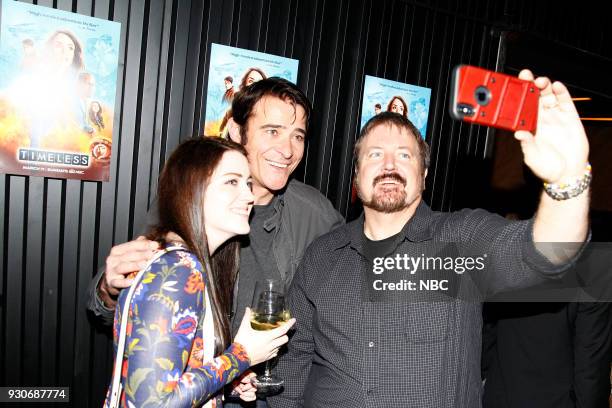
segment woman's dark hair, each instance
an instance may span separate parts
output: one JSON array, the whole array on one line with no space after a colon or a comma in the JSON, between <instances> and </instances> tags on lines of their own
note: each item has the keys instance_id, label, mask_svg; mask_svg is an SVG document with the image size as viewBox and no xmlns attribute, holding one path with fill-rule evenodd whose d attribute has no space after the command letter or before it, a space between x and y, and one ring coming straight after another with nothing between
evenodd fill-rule
<instances>
[{"instance_id":1,"label":"woman's dark hair","mask_svg":"<svg viewBox=\"0 0 612 408\"><path fill-rule=\"evenodd\" d=\"M240 83L239 87L239 91L247 88L248 87L246 83L248 77L251 72L255 71L259 73L262 77L262 79L266 79L267 75L261 69L255 67L249 68L243 76Z\"/></svg>"},{"instance_id":2,"label":"woman's dark hair","mask_svg":"<svg viewBox=\"0 0 612 408\"><path fill-rule=\"evenodd\" d=\"M232 102L232 117L234 121L240 128L241 144L245 145L247 141L246 137L247 123L253 112L256 103L265 96L272 96L278 98L291 104L294 108L298 105L304 109L307 129L312 110L311 104L306 96L296 85L285 79L278 77L271 77L252 84L245 89L234 94L234 98Z\"/></svg>"},{"instance_id":3,"label":"woman's dark hair","mask_svg":"<svg viewBox=\"0 0 612 408\"><path fill-rule=\"evenodd\" d=\"M165 164L158 183L158 196L159 222L146 237L164 243L166 234L172 232L178 234L202 264L207 278L207 290L212 306L216 338L215 348L218 355L230 344L231 336L229 316L231 311L233 291L239 264L239 240L231 239L218 248L212 256L209 252L205 230L204 197L211 177L226 151L236 151L246 156L246 151L241 145L218 137L202 137L185 141L175 150Z\"/></svg>"},{"instance_id":4,"label":"woman's dark hair","mask_svg":"<svg viewBox=\"0 0 612 408\"><path fill-rule=\"evenodd\" d=\"M102 114L102 108L101 104L97 101L92 101L90 104L89 110L88 112L90 121L97 126L99 130L105 129L104 128L104 122ZM93 107L94 104L98 105L98 112L94 112Z\"/></svg>"},{"instance_id":5,"label":"woman's dark hair","mask_svg":"<svg viewBox=\"0 0 612 408\"><path fill-rule=\"evenodd\" d=\"M407 104L404 99L400 96L393 96L389 102L387 108L387 112L392 112L392 108L393 102L395 99L399 100L402 104L404 108L404 110L402 114L403 117L408 118L408 108Z\"/></svg>"},{"instance_id":6,"label":"woman's dark hair","mask_svg":"<svg viewBox=\"0 0 612 408\"><path fill-rule=\"evenodd\" d=\"M84 64L82 54L83 48L78 38L70 31L66 29L61 29L56 31L51 35L47 41L47 46L51 45L51 43L56 36L60 34L63 34L69 37L73 43L75 47L74 51L74 55L71 67L77 72L84 68Z\"/></svg>"}]
</instances>

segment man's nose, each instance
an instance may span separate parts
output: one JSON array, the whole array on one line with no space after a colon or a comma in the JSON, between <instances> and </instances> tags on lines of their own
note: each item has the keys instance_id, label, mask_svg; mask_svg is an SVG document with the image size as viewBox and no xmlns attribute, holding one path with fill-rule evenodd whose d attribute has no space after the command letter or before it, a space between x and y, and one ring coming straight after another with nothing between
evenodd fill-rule
<instances>
[{"instance_id":1,"label":"man's nose","mask_svg":"<svg viewBox=\"0 0 612 408\"><path fill-rule=\"evenodd\" d=\"M392 154L385 154L384 159L384 168L387 170L391 170L395 169L395 156Z\"/></svg>"},{"instance_id":2,"label":"man's nose","mask_svg":"<svg viewBox=\"0 0 612 408\"><path fill-rule=\"evenodd\" d=\"M293 147L290 140L290 137L283 137L278 143L276 146L276 150L278 150L285 159L290 159L293 155Z\"/></svg>"}]
</instances>

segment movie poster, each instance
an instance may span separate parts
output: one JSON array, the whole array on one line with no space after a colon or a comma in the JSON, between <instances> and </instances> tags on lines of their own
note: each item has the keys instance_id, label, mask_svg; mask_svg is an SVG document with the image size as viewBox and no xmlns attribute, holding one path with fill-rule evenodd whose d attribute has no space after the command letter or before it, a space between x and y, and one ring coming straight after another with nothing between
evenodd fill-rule
<instances>
[{"instance_id":1,"label":"movie poster","mask_svg":"<svg viewBox=\"0 0 612 408\"><path fill-rule=\"evenodd\" d=\"M419 130L423 138L425 138L427 125L431 92L430 88L421 87L366 75L365 79L360 129L364 126L367 121L375 115L383 111L390 111L402 114L412 122Z\"/></svg>"},{"instance_id":2,"label":"movie poster","mask_svg":"<svg viewBox=\"0 0 612 408\"><path fill-rule=\"evenodd\" d=\"M119 23L10 0L3 0L0 27L0 171L4 173L75 179L109 181L110 161L113 148L112 140L120 35Z\"/></svg>"},{"instance_id":3,"label":"movie poster","mask_svg":"<svg viewBox=\"0 0 612 408\"><path fill-rule=\"evenodd\" d=\"M224 134L226 124L231 115L231 104L234 94L252 83L268 77L281 77L296 84L299 61L287 58L259 52L226 46L212 43L206 103L205 125L204 134L208 136L219 136Z\"/></svg>"}]
</instances>

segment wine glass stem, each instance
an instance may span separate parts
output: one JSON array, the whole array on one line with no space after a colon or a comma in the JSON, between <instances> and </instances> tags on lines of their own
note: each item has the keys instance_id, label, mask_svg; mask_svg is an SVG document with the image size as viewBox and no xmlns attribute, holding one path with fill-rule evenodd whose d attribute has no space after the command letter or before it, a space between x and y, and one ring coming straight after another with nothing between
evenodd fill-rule
<instances>
[{"instance_id":1,"label":"wine glass stem","mask_svg":"<svg viewBox=\"0 0 612 408\"><path fill-rule=\"evenodd\" d=\"M272 359L270 359L265 362L265 371L264 375L269 378L270 376L271 378L271 365Z\"/></svg>"}]
</instances>

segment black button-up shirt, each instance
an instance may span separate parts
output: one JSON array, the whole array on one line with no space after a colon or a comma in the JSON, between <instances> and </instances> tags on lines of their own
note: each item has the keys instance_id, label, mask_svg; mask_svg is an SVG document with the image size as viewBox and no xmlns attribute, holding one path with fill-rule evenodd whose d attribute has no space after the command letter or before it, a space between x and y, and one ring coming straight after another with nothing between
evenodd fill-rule
<instances>
[{"instance_id":1,"label":"black button-up shirt","mask_svg":"<svg viewBox=\"0 0 612 408\"><path fill-rule=\"evenodd\" d=\"M375 302L363 296L371 263L363 257L363 217L319 238L309 247L295 276L289 295L289 306L297 321L296 330L289 343L288 353L280 358L276 372L285 380L284 393L268 399L272 408L305 407L327 408L378 407L402 407L433 408L480 407L481 401L480 357L481 349L481 299L497 291L527 286L541 281L544 276L558 276L566 267L555 267L536 251L532 241L532 221L510 221L482 210L464 210L453 213L433 212L422 202L399 236L395 253L415 257L423 256L423 248L441 243L475 244L473 252L487 254L487 267L480 271L466 272L456 286L453 296L445 296L433 291L407 294L409 301L385 298ZM461 254L465 248L458 248L456 254Z\"/></svg>"}]
</instances>

